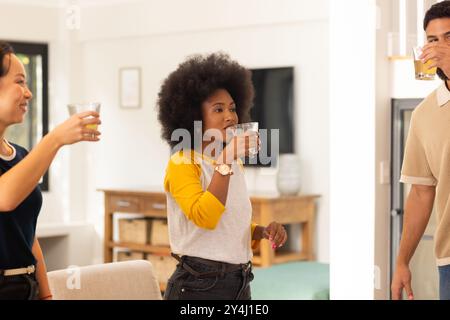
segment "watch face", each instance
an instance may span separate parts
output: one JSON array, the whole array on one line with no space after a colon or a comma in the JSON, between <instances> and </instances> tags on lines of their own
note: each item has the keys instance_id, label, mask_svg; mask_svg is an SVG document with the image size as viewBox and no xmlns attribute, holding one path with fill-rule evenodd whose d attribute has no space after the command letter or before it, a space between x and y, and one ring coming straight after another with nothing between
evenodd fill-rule
<instances>
[{"instance_id":1,"label":"watch face","mask_svg":"<svg viewBox=\"0 0 450 320\"><path fill-rule=\"evenodd\" d=\"M222 174L228 174L229 170L229 167L225 165L221 165L219 169L220 170Z\"/></svg>"},{"instance_id":2,"label":"watch face","mask_svg":"<svg viewBox=\"0 0 450 320\"><path fill-rule=\"evenodd\" d=\"M217 169L218 170L220 174L225 175L226 175L230 174L231 170L231 169L228 165L224 164L220 165L219 165Z\"/></svg>"}]
</instances>

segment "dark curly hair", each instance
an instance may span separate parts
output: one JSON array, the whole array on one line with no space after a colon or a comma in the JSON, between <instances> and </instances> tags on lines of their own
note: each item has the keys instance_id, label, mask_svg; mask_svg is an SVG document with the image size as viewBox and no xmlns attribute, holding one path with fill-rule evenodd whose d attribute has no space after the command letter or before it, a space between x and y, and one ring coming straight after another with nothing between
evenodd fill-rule
<instances>
[{"instance_id":1,"label":"dark curly hair","mask_svg":"<svg viewBox=\"0 0 450 320\"><path fill-rule=\"evenodd\" d=\"M11 61L9 63L8 67L4 66L3 64L5 56L15 53L12 47L9 43L2 41L0 41L0 77L1 77L5 76L8 72L10 67Z\"/></svg>"},{"instance_id":2,"label":"dark curly hair","mask_svg":"<svg viewBox=\"0 0 450 320\"><path fill-rule=\"evenodd\" d=\"M246 122L250 120L249 111L253 104L254 90L251 78L251 71L234 61L225 53L215 53L208 55L195 55L190 57L165 79L158 95L158 119L162 126L162 137L173 148L179 141L171 141L172 132L176 129L181 128L188 130L191 136L191 146L194 146L194 121L202 121L202 103L218 89L224 89L228 91L236 105L236 111L240 122Z\"/></svg>"},{"instance_id":3,"label":"dark curly hair","mask_svg":"<svg viewBox=\"0 0 450 320\"><path fill-rule=\"evenodd\" d=\"M426 13L424 18L423 27L425 31L427 27L430 22L431 21L435 19L446 18L450 18L450 1L442 1L431 6L429 10ZM448 78L443 71L439 68L437 68L437 72L436 72L441 79L445 81L449 79Z\"/></svg>"}]
</instances>

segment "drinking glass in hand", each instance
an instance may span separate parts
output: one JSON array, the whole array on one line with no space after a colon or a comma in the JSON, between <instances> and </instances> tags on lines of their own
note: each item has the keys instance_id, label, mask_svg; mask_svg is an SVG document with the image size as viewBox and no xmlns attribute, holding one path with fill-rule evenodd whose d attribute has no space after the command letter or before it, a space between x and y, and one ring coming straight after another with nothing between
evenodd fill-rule
<instances>
[{"instance_id":1,"label":"drinking glass in hand","mask_svg":"<svg viewBox=\"0 0 450 320\"><path fill-rule=\"evenodd\" d=\"M97 102L90 102L86 103L77 103L69 104L67 105L70 116L72 116L79 113L87 111L94 111L98 113L100 112L100 106L101 104ZM90 129L97 130L98 126L97 124L87 124L86 127Z\"/></svg>"},{"instance_id":2,"label":"drinking glass in hand","mask_svg":"<svg viewBox=\"0 0 450 320\"><path fill-rule=\"evenodd\" d=\"M415 79L418 80L433 80L435 77L436 72L437 68L436 67L430 68L430 64L431 65L433 61L431 60L426 61L425 63L419 58L422 53L422 47L418 46L417 46L413 48L414 63L415 71Z\"/></svg>"},{"instance_id":3,"label":"drinking glass in hand","mask_svg":"<svg viewBox=\"0 0 450 320\"><path fill-rule=\"evenodd\" d=\"M258 122L250 122L246 123L241 123L233 126L231 129L234 136L242 134L248 131L252 131L258 133L258 126L259 128ZM253 147L249 149L249 156L252 157L256 156L258 153L258 147Z\"/></svg>"}]
</instances>

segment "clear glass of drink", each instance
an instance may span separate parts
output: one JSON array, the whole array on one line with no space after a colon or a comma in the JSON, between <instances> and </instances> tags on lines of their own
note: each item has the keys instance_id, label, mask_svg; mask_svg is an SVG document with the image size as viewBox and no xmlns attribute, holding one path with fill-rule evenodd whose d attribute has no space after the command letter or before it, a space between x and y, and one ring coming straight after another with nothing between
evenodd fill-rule
<instances>
[{"instance_id":1,"label":"clear glass of drink","mask_svg":"<svg viewBox=\"0 0 450 320\"><path fill-rule=\"evenodd\" d=\"M252 131L258 133L259 127L259 126L258 122L250 122L246 123L241 123L236 125L232 127L231 128L233 136L239 135L244 133L248 131ZM249 149L249 157L253 157L257 155L259 151L257 147L254 147Z\"/></svg>"},{"instance_id":2,"label":"clear glass of drink","mask_svg":"<svg viewBox=\"0 0 450 320\"><path fill-rule=\"evenodd\" d=\"M100 110L101 103L97 102L88 102L86 103L76 103L68 104L67 106L70 116L83 112L88 111L95 111L99 114ZM97 124L89 124L85 126L90 129L97 130L98 126Z\"/></svg>"},{"instance_id":3,"label":"clear glass of drink","mask_svg":"<svg viewBox=\"0 0 450 320\"><path fill-rule=\"evenodd\" d=\"M413 48L414 63L415 71L415 79L418 80L433 80L435 77L436 72L437 68L435 67L431 68L429 67L433 60L429 60L425 63L424 64L420 58L419 58L423 51L422 47L418 46L417 46Z\"/></svg>"}]
</instances>

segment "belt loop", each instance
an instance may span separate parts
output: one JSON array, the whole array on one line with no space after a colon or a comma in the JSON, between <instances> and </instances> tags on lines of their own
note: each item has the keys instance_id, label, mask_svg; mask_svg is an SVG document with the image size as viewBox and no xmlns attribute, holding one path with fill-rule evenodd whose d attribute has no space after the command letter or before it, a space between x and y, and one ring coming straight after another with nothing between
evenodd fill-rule
<instances>
[{"instance_id":1,"label":"belt loop","mask_svg":"<svg viewBox=\"0 0 450 320\"><path fill-rule=\"evenodd\" d=\"M27 274L31 274L35 272L35 266L33 265L31 265L27 267Z\"/></svg>"},{"instance_id":2,"label":"belt loop","mask_svg":"<svg viewBox=\"0 0 450 320\"><path fill-rule=\"evenodd\" d=\"M175 254L172 252L171 251L171 256L177 260L180 264L181 268L183 266L184 262L185 256L180 257L179 255Z\"/></svg>"}]
</instances>

